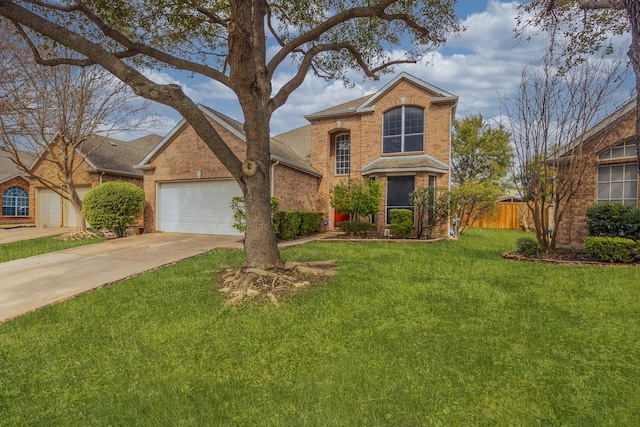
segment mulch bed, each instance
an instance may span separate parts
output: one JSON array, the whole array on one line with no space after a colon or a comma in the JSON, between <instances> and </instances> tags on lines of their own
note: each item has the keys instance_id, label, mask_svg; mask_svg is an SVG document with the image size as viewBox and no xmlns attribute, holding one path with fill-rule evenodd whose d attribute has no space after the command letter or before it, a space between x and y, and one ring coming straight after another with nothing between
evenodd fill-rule
<instances>
[{"instance_id":1,"label":"mulch bed","mask_svg":"<svg viewBox=\"0 0 640 427\"><path fill-rule=\"evenodd\" d=\"M586 266L611 266L634 267L640 266L640 262L637 261L633 263L614 263L601 261L591 256L582 248L557 248L555 253L544 258L532 257L528 257L523 255L510 252L506 252L502 254L503 258L524 261L539 262L548 264Z\"/></svg>"}]
</instances>

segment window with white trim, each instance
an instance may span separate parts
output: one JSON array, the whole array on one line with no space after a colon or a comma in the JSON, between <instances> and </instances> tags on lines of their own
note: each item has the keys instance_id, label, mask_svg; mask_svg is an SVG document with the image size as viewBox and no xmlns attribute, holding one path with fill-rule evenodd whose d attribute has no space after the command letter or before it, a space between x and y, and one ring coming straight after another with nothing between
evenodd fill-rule
<instances>
[{"instance_id":1,"label":"window with white trim","mask_svg":"<svg viewBox=\"0 0 640 427\"><path fill-rule=\"evenodd\" d=\"M350 174L350 134L346 133L344 134L340 134L335 137L335 174Z\"/></svg>"},{"instance_id":2,"label":"window with white trim","mask_svg":"<svg viewBox=\"0 0 640 427\"><path fill-rule=\"evenodd\" d=\"M17 186L13 186L6 189L2 194L2 216L9 217L29 217L29 197L28 193L24 188Z\"/></svg>"},{"instance_id":3,"label":"window with white trim","mask_svg":"<svg viewBox=\"0 0 640 427\"><path fill-rule=\"evenodd\" d=\"M637 194L638 190L637 185L638 178L637 169L637 163L604 165L598 167L598 178L597 203L610 203L637 204Z\"/></svg>"},{"instance_id":4,"label":"window with white trim","mask_svg":"<svg viewBox=\"0 0 640 427\"><path fill-rule=\"evenodd\" d=\"M424 109L419 107L407 106L402 106L386 112L383 116L383 153L393 153L416 152L424 151Z\"/></svg>"},{"instance_id":5,"label":"window with white trim","mask_svg":"<svg viewBox=\"0 0 640 427\"><path fill-rule=\"evenodd\" d=\"M631 158L636 157L636 148L634 139L629 139L617 145L612 147L601 153L598 157L600 160L604 160L624 158Z\"/></svg>"}]
</instances>

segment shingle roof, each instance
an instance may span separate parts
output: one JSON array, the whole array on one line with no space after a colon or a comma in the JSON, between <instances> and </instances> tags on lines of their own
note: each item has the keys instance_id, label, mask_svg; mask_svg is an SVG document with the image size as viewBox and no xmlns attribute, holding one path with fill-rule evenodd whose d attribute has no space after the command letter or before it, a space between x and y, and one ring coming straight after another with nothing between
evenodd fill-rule
<instances>
[{"instance_id":1,"label":"shingle roof","mask_svg":"<svg viewBox=\"0 0 640 427\"><path fill-rule=\"evenodd\" d=\"M350 101L316 112L304 117L308 118L321 117L328 116L350 114L354 114L357 108L363 104L376 94L370 94L363 97Z\"/></svg>"},{"instance_id":2,"label":"shingle roof","mask_svg":"<svg viewBox=\"0 0 640 427\"><path fill-rule=\"evenodd\" d=\"M84 142L79 148L80 152L85 155L88 162L99 172L121 173L125 175L129 175L143 177L143 172L133 167L142 160L146 155L162 138L157 135L152 134L135 140L127 142L105 137L94 137Z\"/></svg>"},{"instance_id":3,"label":"shingle roof","mask_svg":"<svg viewBox=\"0 0 640 427\"><path fill-rule=\"evenodd\" d=\"M9 155L10 154L0 148L0 183L4 182L15 177L20 176L25 177L23 178L28 179L25 174L21 172L15 164L10 160ZM24 151L19 151L21 160L27 165L31 164L31 163L35 157L35 154Z\"/></svg>"},{"instance_id":4,"label":"shingle roof","mask_svg":"<svg viewBox=\"0 0 640 427\"><path fill-rule=\"evenodd\" d=\"M379 172L426 171L441 173L446 173L450 169L447 165L427 155L418 155L414 156L404 156L381 158L375 160L362 168L361 173L365 175Z\"/></svg>"},{"instance_id":5,"label":"shingle roof","mask_svg":"<svg viewBox=\"0 0 640 427\"><path fill-rule=\"evenodd\" d=\"M275 139L283 143L292 149L300 156L308 161L310 160L311 150L310 146L311 136L311 125L306 125L301 127L294 129L279 135L275 136L271 139Z\"/></svg>"}]
</instances>

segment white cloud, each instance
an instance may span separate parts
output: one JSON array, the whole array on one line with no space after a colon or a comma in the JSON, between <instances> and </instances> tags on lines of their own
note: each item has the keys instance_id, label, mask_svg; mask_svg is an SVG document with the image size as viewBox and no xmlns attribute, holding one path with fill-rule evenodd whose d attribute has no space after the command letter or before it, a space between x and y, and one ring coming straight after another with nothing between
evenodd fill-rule
<instances>
[{"instance_id":1,"label":"white cloud","mask_svg":"<svg viewBox=\"0 0 640 427\"><path fill-rule=\"evenodd\" d=\"M450 39L444 47L428 55L420 62L396 67L396 72L405 71L434 85L459 96L458 116L481 113L487 117L497 115L499 110L498 94L511 93L518 85L522 64L540 56L543 46L542 41L534 39L530 42L516 40L513 32L518 3L502 3L496 0L489 0L486 11L470 15L460 22L467 30L459 37ZM272 132L276 134L309 123L301 116L344 102L357 98L380 88L394 76L387 75L378 82L368 81L353 88L346 88L339 82L328 82L313 76L308 76L305 82L289 99L288 103L275 113L272 122ZM391 56L399 58L405 56L403 51L394 51ZM348 74L354 80L361 79L356 72ZM281 75L279 80L283 80L289 76Z\"/></svg>"},{"instance_id":2,"label":"white cloud","mask_svg":"<svg viewBox=\"0 0 640 427\"><path fill-rule=\"evenodd\" d=\"M488 120L499 117L501 106L499 95L511 95L518 86L523 65L539 59L545 51L544 37L534 37L530 40L514 38L514 31L519 3L515 1L507 2L496 0L489 0L485 11L466 16L460 23L467 29L458 37L451 37L444 47L427 55L420 63L397 66L395 72L405 71L440 88L459 96L457 117L480 113ZM393 75L383 76L380 81L364 80L361 72L354 70L348 73L349 78L357 84L352 88L345 87L342 82L326 81L311 74L307 76L304 82L273 115L271 126L272 134L278 134L309 123L303 116L375 92L391 79ZM150 72L152 80L164 83L178 83L191 98L241 121L242 115L236 97L230 89L212 80L204 81L198 78L177 80L166 73ZM296 70L291 67L276 72L273 82L274 94L292 77ZM619 45L628 45L628 38L623 37L621 42L615 41ZM402 50L390 53L395 57L403 56ZM274 55L271 47L268 55Z\"/></svg>"}]
</instances>

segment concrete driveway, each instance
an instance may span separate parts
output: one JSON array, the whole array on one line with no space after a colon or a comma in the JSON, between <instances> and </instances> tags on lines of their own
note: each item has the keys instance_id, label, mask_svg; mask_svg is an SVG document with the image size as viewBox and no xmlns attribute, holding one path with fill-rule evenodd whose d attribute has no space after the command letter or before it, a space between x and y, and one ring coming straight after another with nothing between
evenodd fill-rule
<instances>
[{"instance_id":1,"label":"concrete driveway","mask_svg":"<svg viewBox=\"0 0 640 427\"><path fill-rule=\"evenodd\" d=\"M241 237L192 234L162 233L152 233L110 240L105 242L7 262L0 264L0 322L57 302L151 270L219 248L228 249L242 249ZM1 234L10 230L0 230Z\"/></svg>"},{"instance_id":2,"label":"concrete driveway","mask_svg":"<svg viewBox=\"0 0 640 427\"><path fill-rule=\"evenodd\" d=\"M42 237L58 235L72 230L68 228L51 228L29 227L18 227L14 228L0 228L0 244L9 243L17 241L32 239Z\"/></svg>"}]
</instances>

